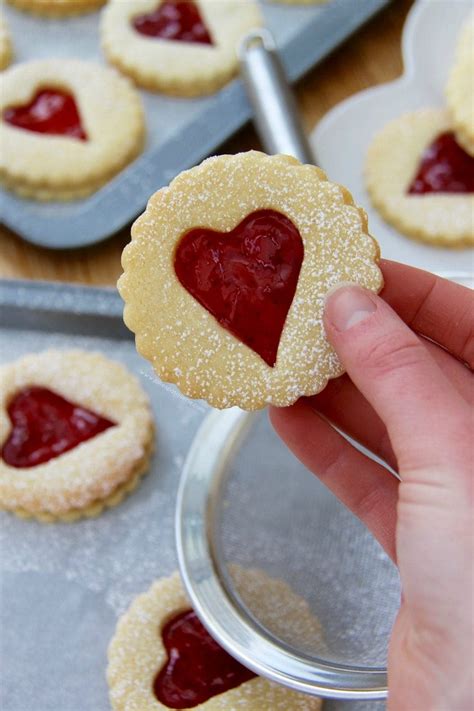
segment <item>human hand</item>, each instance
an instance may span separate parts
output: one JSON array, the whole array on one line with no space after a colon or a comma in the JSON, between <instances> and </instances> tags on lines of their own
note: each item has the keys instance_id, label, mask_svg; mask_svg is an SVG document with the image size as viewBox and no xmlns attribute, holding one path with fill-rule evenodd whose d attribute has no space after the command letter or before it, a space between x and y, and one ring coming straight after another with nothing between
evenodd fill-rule
<instances>
[{"instance_id":1,"label":"human hand","mask_svg":"<svg viewBox=\"0 0 474 711\"><path fill-rule=\"evenodd\" d=\"M365 523L399 567L402 586L402 602L390 639L388 663L389 711L461 711L473 709L473 510L474 294L470 290L416 269L384 260L380 263L386 283L381 298L358 287L345 286L332 293L325 304L325 333L346 367L347 374L329 383L325 390L312 398L302 399L290 408L271 410L271 420L277 432L302 462L313 472ZM387 470L352 447L329 423L333 424L366 447L399 473L400 482Z\"/></svg>"}]
</instances>

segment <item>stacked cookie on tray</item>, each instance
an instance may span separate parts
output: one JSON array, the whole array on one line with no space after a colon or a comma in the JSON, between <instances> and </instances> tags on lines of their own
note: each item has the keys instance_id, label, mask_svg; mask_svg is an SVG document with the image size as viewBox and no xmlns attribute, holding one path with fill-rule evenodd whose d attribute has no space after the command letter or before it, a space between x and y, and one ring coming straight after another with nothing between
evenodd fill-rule
<instances>
[{"instance_id":1,"label":"stacked cookie on tray","mask_svg":"<svg viewBox=\"0 0 474 711\"><path fill-rule=\"evenodd\" d=\"M454 62L446 87L446 108L427 108L406 114L388 124L374 139L367 156L366 167L366 181L369 194L375 206L386 220L408 236L440 246L461 247L474 244L474 18L472 15L461 30Z\"/></svg>"}]
</instances>

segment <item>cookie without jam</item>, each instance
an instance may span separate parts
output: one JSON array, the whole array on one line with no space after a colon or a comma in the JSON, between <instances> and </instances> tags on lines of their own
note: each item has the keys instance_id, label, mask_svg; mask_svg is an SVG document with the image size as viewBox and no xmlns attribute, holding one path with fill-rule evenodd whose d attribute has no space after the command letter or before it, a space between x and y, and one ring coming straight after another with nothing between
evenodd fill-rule
<instances>
[{"instance_id":1,"label":"cookie without jam","mask_svg":"<svg viewBox=\"0 0 474 711\"><path fill-rule=\"evenodd\" d=\"M448 112L441 109L424 109L403 115L386 125L375 137L368 151L365 169L367 188L372 201L386 221L408 236L439 246L450 247L464 247L474 244L474 194L466 192L427 192L420 194L409 194L427 151L441 136L452 133L453 127ZM465 156L462 164L473 160L469 156Z\"/></svg>"},{"instance_id":2,"label":"cookie without jam","mask_svg":"<svg viewBox=\"0 0 474 711\"><path fill-rule=\"evenodd\" d=\"M125 302L124 321L136 335L137 350L150 361L160 379L176 383L186 396L204 399L217 408L236 406L252 411L270 404L288 406L304 395L312 395L324 388L328 380L344 372L341 364L325 336L322 321L324 298L331 288L341 282L355 282L376 292L382 288L382 276L378 266L379 251L376 241L368 234L366 213L355 205L347 189L330 182L319 168L303 165L289 156L268 156L254 151L237 155L211 158L174 179L170 185L153 195L144 214L133 225L131 243L125 248L122 260L124 272L117 285Z\"/></svg>"},{"instance_id":3,"label":"cookie without jam","mask_svg":"<svg viewBox=\"0 0 474 711\"><path fill-rule=\"evenodd\" d=\"M165 624L190 607L178 574L174 573L171 577L158 579L147 592L135 598L130 607L118 622L115 634L109 646L107 675L111 705L114 711L156 711L170 709L156 699L153 690L154 682L159 672L167 662L167 654L161 634ZM315 639L321 638L321 628L306 602L282 581L270 578L263 571L232 566L232 574L242 597L256 609L272 610L275 618L285 618L286 630L293 629L296 635L302 632ZM295 692L261 677L257 677L236 687L189 708L207 711L297 711L320 711L322 704L320 699Z\"/></svg>"},{"instance_id":4,"label":"cookie without jam","mask_svg":"<svg viewBox=\"0 0 474 711\"><path fill-rule=\"evenodd\" d=\"M8 189L22 196L39 200L70 200L82 198L99 189L138 155L142 149L145 131L144 114L140 97L129 81L111 69L90 62L68 59L49 59L28 62L14 65L0 75L0 182ZM35 121L43 116L45 111L54 112L57 108L54 98L48 105L37 106L38 94L67 95L78 115L80 130L76 135L61 134L60 129L47 129L40 133L36 124L29 131L27 122L22 126L9 120L10 114L21 111L25 114L29 108ZM70 115L65 123L70 124Z\"/></svg>"},{"instance_id":5,"label":"cookie without jam","mask_svg":"<svg viewBox=\"0 0 474 711\"><path fill-rule=\"evenodd\" d=\"M153 441L153 422L148 399L135 377L121 365L95 352L50 350L27 355L0 368L0 507L23 517L33 517L43 522L69 521L98 515L104 508L119 504L126 494L135 488L148 467Z\"/></svg>"},{"instance_id":6,"label":"cookie without jam","mask_svg":"<svg viewBox=\"0 0 474 711\"><path fill-rule=\"evenodd\" d=\"M109 0L102 14L101 27L101 38L103 49L108 61L132 78L136 84L150 90L177 96L190 97L208 94L217 91L238 73L237 47L241 37L263 23L258 4L252 0L220 0L194 0L195 9L203 26L199 37L209 36L211 42L197 41L192 32L175 32L181 21L178 17L161 36L147 36L136 28L136 19L155 13L160 7L158 0L136 0L128 3L121 0ZM170 7L186 8L186 4L177 0L166 0ZM187 22L185 17L182 21L186 26Z\"/></svg>"}]
</instances>

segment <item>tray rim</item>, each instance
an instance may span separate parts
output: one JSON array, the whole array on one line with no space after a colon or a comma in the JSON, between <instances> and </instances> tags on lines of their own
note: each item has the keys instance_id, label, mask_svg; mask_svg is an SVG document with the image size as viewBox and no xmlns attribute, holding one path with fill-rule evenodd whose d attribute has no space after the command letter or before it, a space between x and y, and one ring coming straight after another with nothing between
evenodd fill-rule
<instances>
[{"instance_id":1,"label":"tray rim","mask_svg":"<svg viewBox=\"0 0 474 711\"><path fill-rule=\"evenodd\" d=\"M0 206L1 222L29 243L55 250L68 250L99 243L109 238L132 221L144 208L151 191L137 191L136 187L153 179L154 190L167 184L174 175L196 164L218 149L220 145L247 122L251 117L251 110L241 80L236 78L213 97L214 101L197 119L186 126L186 130L172 137L161 146L146 152L113 180L84 202L89 206L71 221L71 214L51 220L51 211L60 210L64 203L46 203L44 216L32 215L20 206L36 205L35 201L21 199L4 190L0 189ZM291 83L300 78L392 0L359 0L355 6L345 1L319 9L318 14L309 21L304 31L292 39L281 50L282 59ZM314 31L324 22L333 31L322 35L325 41L314 43ZM191 149L185 137L191 126L197 127ZM345 24L339 21L341 15L345 15ZM82 205L78 202L65 205Z\"/></svg>"}]
</instances>

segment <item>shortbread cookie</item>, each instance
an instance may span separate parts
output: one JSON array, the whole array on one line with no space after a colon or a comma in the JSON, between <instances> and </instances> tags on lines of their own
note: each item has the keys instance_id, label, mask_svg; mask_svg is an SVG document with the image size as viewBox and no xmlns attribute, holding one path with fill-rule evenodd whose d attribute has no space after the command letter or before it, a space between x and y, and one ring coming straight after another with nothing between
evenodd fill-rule
<instances>
[{"instance_id":1,"label":"shortbread cookie","mask_svg":"<svg viewBox=\"0 0 474 711\"><path fill-rule=\"evenodd\" d=\"M190 97L214 92L230 80L239 71L236 50L239 40L245 33L261 25L262 21L258 5L252 0L221 0L217 2L213 0L135 0L129 3L118 0L109 0L102 17L101 32L103 48L108 59L123 72L131 76L137 84L146 88L174 95Z\"/></svg>"},{"instance_id":2,"label":"shortbread cookie","mask_svg":"<svg viewBox=\"0 0 474 711\"><path fill-rule=\"evenodd\" d=\"M323 171L287 156L268 156L254 151L233 156L217 156L182 174L150 199L145 213L133 224L132 240L123 253L124 272L118 285L125 302L124 322L135 333L138 352L151 361L160 379L176 383L185 395L204 399L219 409L236 405L251 411L270 403L286 407L303 395L313 395L325 387L328 380L343 373L342 365L325 337L322 323L324 296L338 282L354 282L378 292L382 285L382 276L377 264L380 250L368 233L365 212L356 206L347 190L328 181Z\"/></svg>"},{"instance_id":3,"label":"shortbread cookie","mask_svg":"<svg viewBox=\"0 0 474 711\"><path fill-rule=\"evenodd\" d=\"M407 235L433 244L454 247L474 244L474 159L456 143L448 113L438 109L426 109L404 115L388 124L375 138L368 152L366 167L367 186L372 202L386 220Z\"/></svg>"},{"instance_id":4,"label":"shortbread cookie","mask_svg":"<svg viewBox=\"0 0 474 711\"><path fill-rule=\"evenodd\" d=\"M0 76L0 180L5 186L21 195L41 200L65 200L81 198L97 190L136 157L142 148L144 135L144 116L140 98L127 79L118 75L115 71L89 62L62 59L34 61L13 66Z\"/></svg>"},{"instance_id":5,"label":"shortbread cookie","mask_svg":"<svg viewBox=\"0 0 474 711\"><path fill-rule=\"evenodd\" d=\"M0 507L25 517L33 517L46 522L57 520L70 521L99 514L104 507L116 505L135 487L148 466L153 440L153 424L148 398L135 378L121 365L99 354L77 350L69 351L52 350L25 356L14 362L0 367Z\"/></svg>"},{"instance_id":6,"label":"shortbread cookie","mask_svg":"<svg viewBox=\"0 0 474 711\"><path fill-rule=\"evenodd\" d=\"M42 17L55 18L61 18L91 12L102 6L107 0L7 0L10 4L16 8Z\"/></svg>"},{"instance_id":7,"label":"shortbread cookie","mask_svg":"<svg viewBox=\"0 0 474 711\"><path fill-rule=\"evenodd\" d=\"M447 102L457 140L467 152L474 156L474 13L463 29L458 46L454 65L450 75L446 89Z\"/></svg>"},{"instance_id":8,"label":"shortbread cookie","mask_svg":"<svg viewBox=\"0 0 474 711\"><path fill-rule=\"evenodd\" d=\"M12 47L10 35L7 25L4 19L0 13L0 70L2 70L9 65L12 57Z\"/></svg>"},{"instance_id":9,"label":"shortbread cookie","mask_svg":"<svg viewBox=\"0 0 474 711\"><path fill-rule=\"evenodd\" d=\"M109 663L107 673L112 708L116 711L155 711L172 708L220 711L319 711L322 702L318 699L295 692L255 675L230 657L209 635L192 610L184 592L179 576L177 572L170 577L157 580L148 591L135 599L129 609L119 621L108 651ZM285 623L320 633L319 624L310 611L307 603L282 582L270 578L261 571L241 569L242 587L265 598L267 606L278 610L285 609ZM186 674L180 673L183 666Z\"/></svg>"}]
</instances>

